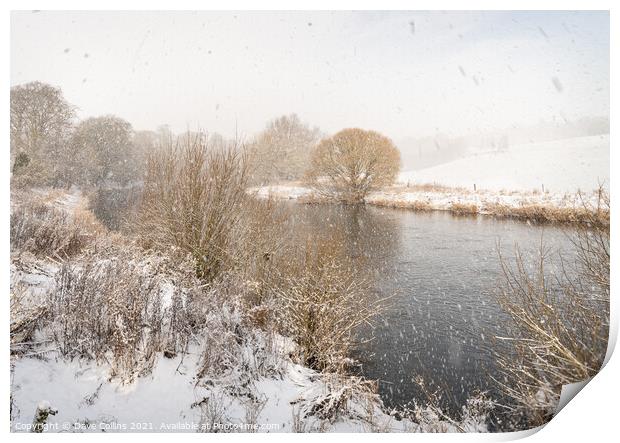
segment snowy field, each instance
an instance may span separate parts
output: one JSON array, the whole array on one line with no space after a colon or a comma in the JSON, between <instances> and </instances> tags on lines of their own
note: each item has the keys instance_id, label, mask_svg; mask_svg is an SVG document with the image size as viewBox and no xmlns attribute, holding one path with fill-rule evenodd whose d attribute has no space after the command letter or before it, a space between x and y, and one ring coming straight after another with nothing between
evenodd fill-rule
<instances>
[{"instance_id":1,"label":"snowy field","mask_svg":"<svg viewBox=\"0 0 620 443\"><path fill-rule=\"evenodd\" d=\"M506 152L484 152L473 154L465 158L418 171L402 172L397 180L403 184L424 184L433 183L453 187L462 187L472 191L475 183L477 189L519 191L543 190L553 192L574 193L579 190L588 192L598 188L599 183L604 183L608 188L610 170L609 155L610 147L608 135L580 137L541 143L535 143L510 146Z\"/></svg>"}]
</instances>

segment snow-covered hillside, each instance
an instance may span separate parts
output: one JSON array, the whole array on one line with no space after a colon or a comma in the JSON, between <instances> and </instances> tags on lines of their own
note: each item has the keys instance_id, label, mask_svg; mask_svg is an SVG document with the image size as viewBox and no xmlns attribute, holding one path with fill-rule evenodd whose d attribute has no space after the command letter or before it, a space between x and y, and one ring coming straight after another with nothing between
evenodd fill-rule
<instances>
[{"instance_id":1,"label":"snow-covered hillside","mask_svg":"<svg viewBox=\"0 0 620 443\"><path fill-rule=\"evenodd\" d=\"M609 135L600 135L511 146L506 152L486 152L474 154L464 158L422 170L401 173L398 180L402 183L419 184L434 183L454 187L462 187L472 190L475 184L478 189L520 191L545 190L553 192L563 192L590 191L597 188L601 182L608 188L610 171L609 154L610 150Z\"/></svg>"}]
</instances>

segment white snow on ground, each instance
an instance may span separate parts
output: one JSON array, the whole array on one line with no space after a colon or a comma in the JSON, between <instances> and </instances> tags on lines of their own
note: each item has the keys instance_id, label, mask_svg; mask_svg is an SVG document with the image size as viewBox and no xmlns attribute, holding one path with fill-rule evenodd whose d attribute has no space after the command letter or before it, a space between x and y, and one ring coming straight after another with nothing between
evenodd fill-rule
<instances>
[{"instance_id":1,"label":"white snow on ground","mask_svg":"<svg viewBox=\"0 0 620 443\"><path fill-rule=\"evenodd\" d=\"M364 200L368 203L376 205L418 209L447 210L454 210L454 205L475 206L480 214L494 213L486 208L496 205L504 206L508 208L517 208L531 205L542 206L550 208L567 209L581 208L585 202L592 207L596 207L598 199L598 193L594 191L579 195L557 192L534 193L525 191L499 192L483 190L484 191L471 192L457 188L439 188L435 190L428 190L395 186L382 191L373 192ZM419 204L428 206L420 208Z\"/></svg>"},{"instance_id":2,"label":"white snow on ground","mask_svg":"<svg viewBox=\"0 0 620 443\"><path fill-rule=\"evenodd\" d=\"M200 366L201 345L195 343L186 354L169 359L160 354L151 373L139 377L129 383L111 375L110 365L89 360L70 360L59 355L53 342L41 331L36 338L41 343L24 355L11 357L11 430L28 433L39 404L48 403L57 414L49 416L45 430L51 432L127 432L154 431L197 432L202 425L212 425L213 418L205 420L199 403L209 397L211 411L222 431L248 431L246 425L259 424L261 432L292 432L297 421L297 430L333 430L355 432L369 430L372 425L366 418L367 406L372 405L375 423L393 430L411 429L414 425L407 421L398 421L381 410L381 404L377 396L355 398L355 393L348 401L347 410L342 412L332 421L322 419L312 412L313 407L343 388L333 386L329 377L293 362L288 355L295 350L294 342L284 337L276 336L273 348L264 348L264 359L281 369L271 375L261 375L250 366L235 368L218 378L197 378ZM57 265L27 254L15 257L11 269L11 285L26 287L33 305L40 303L46 292L54 290L54 278L59 269ZM174 290L170 282L164 282L160 296L169 305L170 292ZM244 361L252 362L256 349L243 348ZM341 377L338 382L346 386L349 378ZM477 424L484 429L484 420ZM253 403L248 395L258 400Z\"/></svg>"},{"instance_id":3,"label":"white snow on ground","mask_svg":"<svg viewBox=\"0 0 620 443\"><path fill-rule=\"evenodd\" d=\"M195 376L198 360L196 354L170 359L160 358L151 374L139 378L129 385L123 385L114 380L110 381L107 369L94 363L74 360L22 358L15 362L13 381L13 413L12 430L25 431L32 422L37 405L46 399L57 414L48 418L48 431L156 431L196 432L201 423L201 408L196 404L205 398L210 398L222 408L222 425L232 426L247 423L246 408L242 401L222 392L216 387L211 389L198 385ZM272 432L277 431L291 432L293 409L292 403L320 389L321 383L314 383L318 375L310 370L291 363L282 378L263 378L254 385L253 393L265 402L255 422L265 424L261 431ZM352 423L350 430L356 430Z\"/></svg>"},{"instance_id":4,"label":"white snow on ground","mask_svg":"<svg viewBox=\"0 0 620 443\"><path fill-rule=\"evenodd\" d=\"M433 183L453 187L462 187L472 191L475 183L478 189L520 191L542 190L544 184L544 189L552 192L573 193L579 191L591 191L597 188L600 182L609 186L610 165L609 160L609 135L603 135L572 138L541 143L534 143L511 146L504 152L489 152L474 154L468 157L418 171L402 172L398 179L400 183L421 184Z\"/></svg>"},{"instance_id":5,"label":"white snow on ground","mask_svg":"<svg viewBox=\"0 0 620 443\"><path fill-rule=\"evenodd\" d=\"M486 432L486 414L490 405L486 400L472 399L463 409L463 422L453 422L437 415L437 410L421 407L416 414L417 423L407 419L398 419L384 412L376 398L356 394L341 376L336 387L331 384L334 379L289 361L281 375L250 381L252 395L257 401L250 401L247 396L236 395L234 389L217 379L206 385L195 378L199 359L196 352L169 359L160 356L152 373L125 385L110 377L108 369L91 361L69 360L56 358L49 352L46 358L23 357L15 361L12 370L11 431L29 433L38 405L47 404L57 413L48 417L44 432L317 432ZM322 418L320 414L331 407L341 410L332 420ZM201 403L211 405L205 409L201 409Z\"/></svg>"}]
</instances>

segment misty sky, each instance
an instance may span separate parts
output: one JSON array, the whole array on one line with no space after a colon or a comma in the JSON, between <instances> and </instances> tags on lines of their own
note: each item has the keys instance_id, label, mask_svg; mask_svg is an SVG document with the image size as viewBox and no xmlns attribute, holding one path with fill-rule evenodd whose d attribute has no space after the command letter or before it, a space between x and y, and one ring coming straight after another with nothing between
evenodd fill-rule
<instances>
[{"instance_id":1,"label":"misty sky","mask_svg":"<svg viewBox=\"0 0 620 443\"><path fill-rule=\"evenodd\" d=\"M609 116L609 16L607 12L176 12L91 12L13 12L11 22L11 85L38 80L61 87L67 99L78 107L80 117L115 114L129 120L136 129L153 129L166 122L174 130L201 129L233 136L236 129L246 137L262 129L267 121L279 115L295 112L303 119L329 133L352 126L378 130L393 138L436 134L463 134L542 121L569 121L585 116Z\"/></svg>"}]
</instances>

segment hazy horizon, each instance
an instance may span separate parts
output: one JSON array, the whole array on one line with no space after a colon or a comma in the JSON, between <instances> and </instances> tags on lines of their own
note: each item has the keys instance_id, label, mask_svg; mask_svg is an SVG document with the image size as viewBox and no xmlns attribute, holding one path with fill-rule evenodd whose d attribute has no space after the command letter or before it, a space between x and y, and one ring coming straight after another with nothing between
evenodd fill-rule
<instances>
[{"instance_id":1,"label":"hazy horizon","mask_svg":"<svg viewBox=\"0 0 620 443\"><path fill-rule=\"evenodd\" d=\"M609 117L609 12L571 12L553 11L519 12L371 12L165 12L19 12L11 13L11 86L37 80L61 87L67 100L77 106L79 118L108 114L119 115L140 131L168 123L174 132L201 129L231 137L236 133L247 137L261 130L269 120L284 114L297 113L301 119L329 134L347 126L375 129L396 140L442 134L449 136L482 133L547 121L572 122L586 117Z\"/></svg>"}]
</instances>

